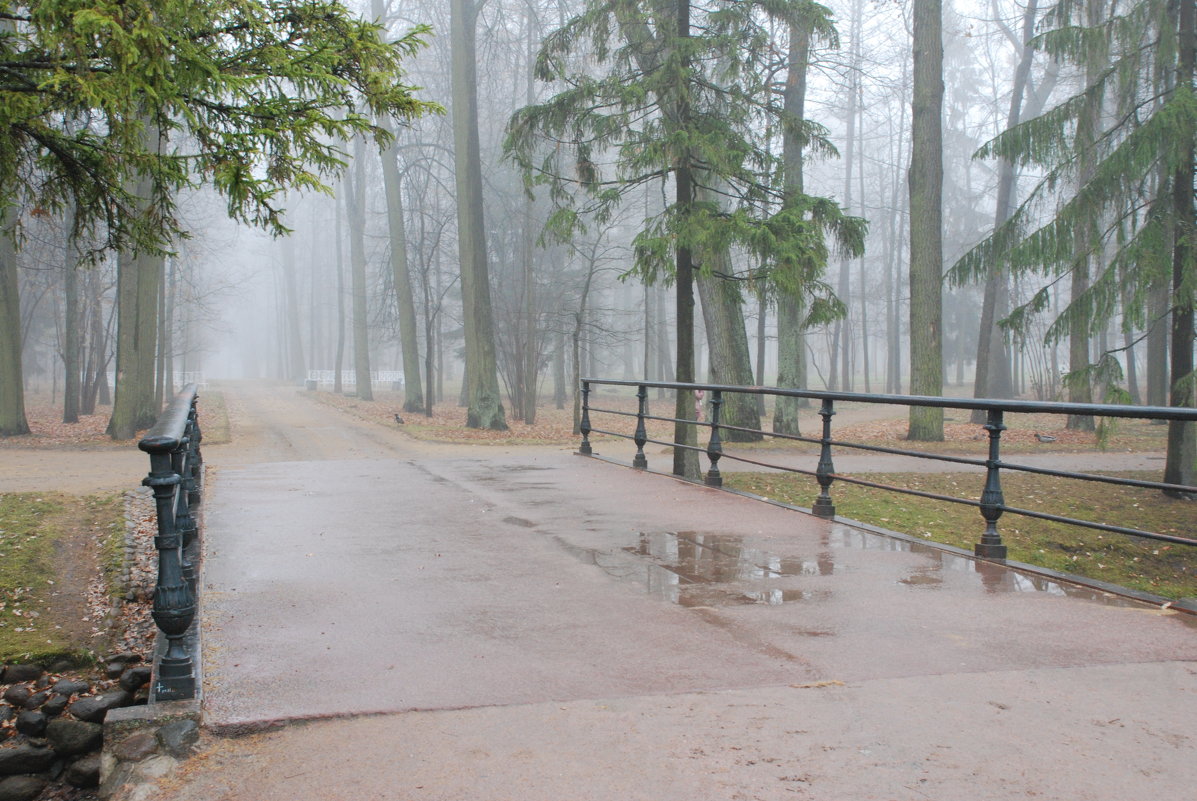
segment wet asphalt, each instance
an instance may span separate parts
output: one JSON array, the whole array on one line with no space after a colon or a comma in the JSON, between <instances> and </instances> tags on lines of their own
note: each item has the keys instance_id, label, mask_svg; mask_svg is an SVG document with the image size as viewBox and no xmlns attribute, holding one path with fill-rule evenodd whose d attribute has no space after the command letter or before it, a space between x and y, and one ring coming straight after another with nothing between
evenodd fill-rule
<instances>
[{"instance_id":1,"label":"wet asphalt","mask_svg":"<svg viewBox=\"0 0 1197 801\"><path fill-rule=\"evenodd\" d=\"M1189 799L1197 782L1197 629L1191 616L1040 578L676 480L546 448L426 448L306 405L295 414L313 416L285 437L295 452L263 464L209 454L211 473L204 510L204 721L213 737L203 758L150 796L166 799L848 799L962 798ZM304 459L304 438L336 435L353 444Z\"/></svg>"}]
</instances>

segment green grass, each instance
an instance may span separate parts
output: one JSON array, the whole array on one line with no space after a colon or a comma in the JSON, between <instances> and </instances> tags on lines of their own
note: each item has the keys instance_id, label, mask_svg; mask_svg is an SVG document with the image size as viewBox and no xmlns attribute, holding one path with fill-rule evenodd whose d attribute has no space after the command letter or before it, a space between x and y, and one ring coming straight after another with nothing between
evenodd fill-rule
<instances>
[{"instance_id":1,"label":"green grass","mask_svg":"<svg viewBox=\"0 0 1197 801\"><path fill-rule=\"evenodd\" d=\"M31 662L47 665L64 657L77 662L84 661L91 643L82 636L86 627L80 619L64 619L69 613L51 598L54 592L73 598L86 597L89 571L75 562L66 576L66 560L80 560L89 550L88 537L100 537L101 561L107 568L123 546L123 510L119 496L78 497L52 493L0 494L0 663ZM120 564L118 560L115 579L119 583Z\"/></svg>"},{"instance_id":2,"label":"green grass","mask_svg":"<svg viewBox=\"0 0 1197 801\"><path fill-rule=\"evenodd\" d=\"M1174 599L1197 596L1197 547L1154 541L1006 514L999 521L999 530L1009 550L1009 559L1100 580ZM1003 474L1002 485L1007 505L1185 537L1197 536L1197 502L1167 498L1156 491L1041 476ZM837 482L830 488L837 515L968 550L979 540L985 524L977 508ZM760 473L728 473L723 476L726 486L798 506L810 507L819 491L813 477ZM979 499L985 477L979 473L920 474L868 474L870 481L973 500ZM1128 473L1124 476L1158 481L1158 475Z\"/></svg>"}]
</instances>

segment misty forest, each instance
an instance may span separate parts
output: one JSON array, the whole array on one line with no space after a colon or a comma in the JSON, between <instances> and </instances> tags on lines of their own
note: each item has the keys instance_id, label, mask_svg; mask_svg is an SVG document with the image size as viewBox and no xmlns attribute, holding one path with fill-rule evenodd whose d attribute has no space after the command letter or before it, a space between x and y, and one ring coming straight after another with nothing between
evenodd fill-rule
<instances>
[{"instance_id":1,"label":"misty forest","mask_svg":"<svg viewBox=\"0 0 1197 801\"><path fill-rule=\"evenodd\" d=\"M1195 135L1194 0L445 0L213 0L46 0L5 4L0 12L0 227L0 435L28 434L26 399L50 397L66 423L104 413L110 437L126 440L153 423L168 396L185 382L221 378L274 379L371 400L374 389L401 391L404 416L418 417L446 405L465 408L465 426L490 430L537 422L538 409L577 409L580 377L825 389L853 392L1194 406ZM796 401L726 408L729 425L796 433ZM1191 484L1197 456L1191 423L1169 424L1167 481ZM942 409L911 410L908 439L943 439ZM692 395L676 392L676 417L694 415Z\"/></svg>"}]
</instances>

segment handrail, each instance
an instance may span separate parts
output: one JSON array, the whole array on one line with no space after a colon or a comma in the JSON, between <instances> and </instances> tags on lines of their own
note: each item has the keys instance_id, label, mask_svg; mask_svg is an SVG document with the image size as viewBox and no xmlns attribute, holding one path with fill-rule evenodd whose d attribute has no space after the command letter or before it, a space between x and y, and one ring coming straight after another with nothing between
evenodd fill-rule
<instances>
[{"instance_id":1,"label":"handrail","mask_svg":"<svg viewBox=\"0 0 1197 801\"><path fill-rule=\"evenodd\" d=\"M996 525L1003 512L1171 543L1197 546L1197 539L1039 512L1006 505L1001 485L1001 470L1008 470L1197 495L1197 486L1192 486L1043 468L1002 461L1000 445L1005 413L1029 413L1197 422L1197 409L1191 408L1065 403L995 399L951 398L789 389L773 387L583 378L581 382L582 403L579 454L592 455L590 433L600 433L633 440L638 447L632 466L638 469L648 468L643 446L649 442L706 453L710 464L703 483L717 487L723 485L718 460L724 458L793 473L814 475L821 489L811 511L820 517L835 518L835 507L829 491L836 480L879 489L978 507L986 527L974 549L975 556L1004 562L1008 552ZM988 420L981 426L988 436L988 456L983 460L833 440L831 422L837 401L984 411ZM832 446L985 467L986 477L980 500L958 498L878 483L835 473ZM807 437L721 424L720 419L725 393L813 399L821 402L822 436ZM721 431L739 431L819 444L819 461L814 471L773 464L723 453ZM711 419L707 421L648 416L645 401L649 387L676 390L700 390L710 393ZM712 433L705 447L648 439L643 425L647 419L708 427ZM592 407L589 395L595 385L637 387L638 413ZM598 413L637 417L635 435L593 428L590 415Z\"/></svg>"},{"instance_id":2,"label":"handrail","mask_svg":"<svg viewBox=\"0 0 1197 801\"><path fill-rule=\"evenodd\" d=\"M197 671L187 638L196 617L198 588L194 560L198 553L198 527L191 510L201 502L202 458L200 447L202 437L197 414L198 391L196 384L189 384L174 398L155 424L137 444L150 458L150 472L142 483L154 492L158 533L154 540L158 555L158 572L151 616L165 638L165 647L155 661L151 697L155 702L196 698L198 688Z\"/></svg>"}]
</instances>

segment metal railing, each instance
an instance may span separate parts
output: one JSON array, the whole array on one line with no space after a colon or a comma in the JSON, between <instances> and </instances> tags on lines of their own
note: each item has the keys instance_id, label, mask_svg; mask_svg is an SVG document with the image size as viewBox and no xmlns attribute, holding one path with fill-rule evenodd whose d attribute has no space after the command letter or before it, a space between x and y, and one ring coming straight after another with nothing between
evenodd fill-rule
<instances>
[{"instance_id":1,"label":"metal railing","mask_svg":"<svg viewBox=\"0 0 1197 801\"><path fill-rule=\"evenodd\" d=\"M996 523L1006 513L1172 543L1197 546L1197 539L1080 519L1006 505L1001 483L1002 470L1197 495L1197 486L1116 477L1046 468L1003 461L1000 450L1005 413L1026 413L1197 422L1197 409L1183 408L909 396L739 386L583 378L581 382L582 401L580 454L592 455L590 434L602 434L632 440L637 448L631 467L647 469L644 445L650 443L705 453L710 463L703 482L709 486L723 486L718 463L722 458L782 471L814 476L821 490L810 511L821 517L834 518L836 513L830 487L837 481L978 508L986 526L973 551L977 557L1005 561L1008 547L1003 543ZM988 457L980 459L832 440L832 419L837 401L983 411L987 420L981 427L988 436ZM832 446L985 468L985 481L979 501L879 483L835 472ZM732 393L817 400L821 403L822 436L810 437L721 424L720 418L725 396ZM679 422L678 418L654 416L647 414L648 388L710 392L710 421L686 419L682 422L711 429L706 447L648 438L645 421ZM820 445L819 456L815 470L784 466L724 453L721 432L734 431ZM638 412L593 407L589 402L592 386L637 387ZM598 413L637 418L634 434L592 427L591 416Z\"/></svg>"},{"instance_id":2,"label":"metal railing","mask_svg":"<svg viewBox=\"0 0 1197 801\"><path fill-rule=\"evenodd\" d=\"M196 617L198 588L195 561L198 557L198 525L192 511L201 502L202 458L200 447L202 437L197 414L197 386L189 383L173 400L157 422L137 444L150 458L150 472L142 482L154 492L158 532L154 540L158 555L158 571L153 602L152 617L165 639L165 646L156 655L150 698L156 702L196 698L197 691L197 671L189 635Z\"/></svg>"}]
</instances>

